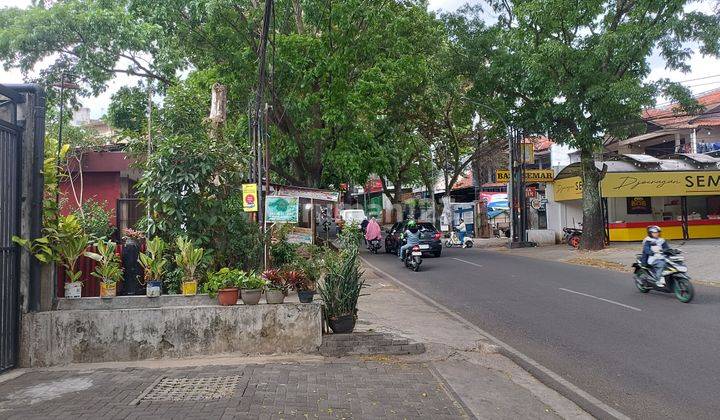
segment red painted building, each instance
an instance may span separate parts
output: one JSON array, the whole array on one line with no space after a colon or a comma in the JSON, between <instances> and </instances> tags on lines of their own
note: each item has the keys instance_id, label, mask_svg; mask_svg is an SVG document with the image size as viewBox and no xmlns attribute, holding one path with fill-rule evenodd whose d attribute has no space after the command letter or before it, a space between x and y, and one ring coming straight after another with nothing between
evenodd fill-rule
<instances>
[{"instance_id":1,"label":"red painted building","mask_svg":"<svg viewBox=\"0 0 720 420\"><path fill-rule=\"evenodd\" d=\"M60 184L60 190L62 201L61 214L68 214L78 209L78 202L82 203L91 199L102 204L111 214L111 223L121 229L134 226L138 215L143 213L137 209L139 204L133 187L141 175L139 171L131 167L132 161L122 149L122 145L105 146L104 150L83 152L79 164L75 158L71 157L70 162L71 179L66 180Z\"/></svg>"}]
</instances>

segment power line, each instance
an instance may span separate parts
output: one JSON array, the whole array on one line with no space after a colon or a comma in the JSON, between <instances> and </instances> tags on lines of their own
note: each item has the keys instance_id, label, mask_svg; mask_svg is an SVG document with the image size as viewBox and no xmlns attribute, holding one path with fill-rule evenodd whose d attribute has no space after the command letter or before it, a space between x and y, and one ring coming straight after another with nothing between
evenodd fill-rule
<instances>
[{"instance_id":1,"label":"power line","mask_svg":"<svg viewBox=\"0 0 720 420\"><path fill-rule=\"evenodd\" d=\"M701 77L696 78L681 80L675 82L680 83L690 82L708 79L713 78L720 77L720 74L714 74L716 75L712 75Z\"/></svg>"}]
</instances>

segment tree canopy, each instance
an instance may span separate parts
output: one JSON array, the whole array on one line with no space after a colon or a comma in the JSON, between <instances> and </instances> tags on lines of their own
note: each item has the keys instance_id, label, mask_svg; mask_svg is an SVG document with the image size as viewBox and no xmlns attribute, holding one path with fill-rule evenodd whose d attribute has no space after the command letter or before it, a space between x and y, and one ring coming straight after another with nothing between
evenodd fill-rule
<instances>
[{"instance_id":1,"label":"tree canopy","mask_svg":"<svg viewBox=\"0 0 720 420\"><path fill-rule=\"evenodd\" d=\"M679 84L663 80L649 83L651 53L658 52L670 69L689 70L685 63L691 52L688 42L697 41L702 54L718 54L719 17L687 10L692 0L589 0L580 2L573 0L517 0L510 2L497 0L491 3L500 15L498 28L502 30L504 42L514 58L524 69L514 83L521 88L521 108L527 117L523 123L530 131L547 132L554 141L567 144L580 150L583 164L583 221L584 233L581 246L590 250L603 247L603 233L599 188L600 173L594 168L594 155L602 150L602 140L608 135L624 137L637 125L643 108L653 104L659 93L677 100L689 110L695 106L690 91Z\"/></svg>"},{"instance_id":2,"label":"tree canopy","mask_svg":"<svg viewBox=\"0 0 720 420\"><path fill-rule=\"evenodd\" d=\"M487 0L486 8L466 6L455 13L434 15L424 0L276 0L268 43L268 80L264 100L268 105L272 177L292 184L317 187L365 181L370 174L380 175L392 200L398 202L402 186L419 183L430 184L427 174L444 174L446 191L470 168L489 162L497 166L509 125L529 135L541 134L580 150L583 163L585 248L602 247L601 207L598 183L601 175L592 163L606 136L625 137L635 128L643 108L652 105L659 94L678 100L686 111L697 108L687 88L667 80L649 81L651 55L657 52L671 69L688 70L686 62L693 48L704 54L717 55L720 48L720 18L694 10L692 0ZM101 92L115 75L122 73L142 78L164 96L154 129L161 154L180 144L199 147L208 138L206 123L212 83L228 86L228 119L221 138L241 166L249 148L248 117L255 95L264 2L257 0L69 0L39 4L26 9L0 9L0 59L25 71L42 67L40 77L52 84L63 72L75 74L85 96ZM141 134L145 123L139 116L145 96L138 88L125 88L116 94L107 116L114 126ZM225 156L210 156L213 169L225 165ZM148 162L160 165L164 161L149 157Z\"/></svg>"}]
</instances>

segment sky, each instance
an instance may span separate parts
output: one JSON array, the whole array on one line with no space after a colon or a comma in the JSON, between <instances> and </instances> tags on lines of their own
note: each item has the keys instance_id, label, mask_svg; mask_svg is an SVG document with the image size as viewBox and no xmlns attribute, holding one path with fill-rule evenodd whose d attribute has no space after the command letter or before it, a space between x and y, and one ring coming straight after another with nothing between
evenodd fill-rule
<instances>
[{"instance_id":1,"label":"sky","mask_svg":"<svg viewBox=\"0 0 720 420\"><path fill-rule=\"evenodd\" d=\"M665 70L663 61L657 55L650 58L652 70L648 80L656 80L662 78L668 78L674 81L678 81L689 87L695 93L699 93L714 89L720 88L720 60L695 54L688 62L692 72L684 74L680 72ZM82 98L83 106L90 108L92 118L98 118L105 114L111 95L123 85L137 85L137 79L129 76L120 75L111 82L106 90L97 97L89 98ZM429 0L431 10L438 10L452 11L466 3L479 3L481 0ZM0 83L17 83L22 82L22 75L16 68L6 71L0 67ZM30 0L0 0L0 8L12 6L17 7L26 7L30 4ZM708 12L713 8L714 0L704 0L692 7ZM662 97L659 101L663 101Z\"/></svg>"}]
</instances>

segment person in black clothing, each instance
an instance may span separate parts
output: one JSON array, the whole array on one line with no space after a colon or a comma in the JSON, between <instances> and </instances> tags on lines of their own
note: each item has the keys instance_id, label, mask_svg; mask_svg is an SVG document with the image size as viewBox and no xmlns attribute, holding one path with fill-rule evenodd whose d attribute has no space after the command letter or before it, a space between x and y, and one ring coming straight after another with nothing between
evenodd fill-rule
<instances>
[{"instance_id":1,"label":"person in black clothing","mask_svg":"<svg viewBox=\"0 0 720 420\"><path fill-rule=\"evenodd\" d=\"M363 239L367 245L367 241L364 237L365 237L366 230L369 223L369 222L366 216L362 222L361 221L360 227L363 235Z\"/></svg>"}]
</instances>

